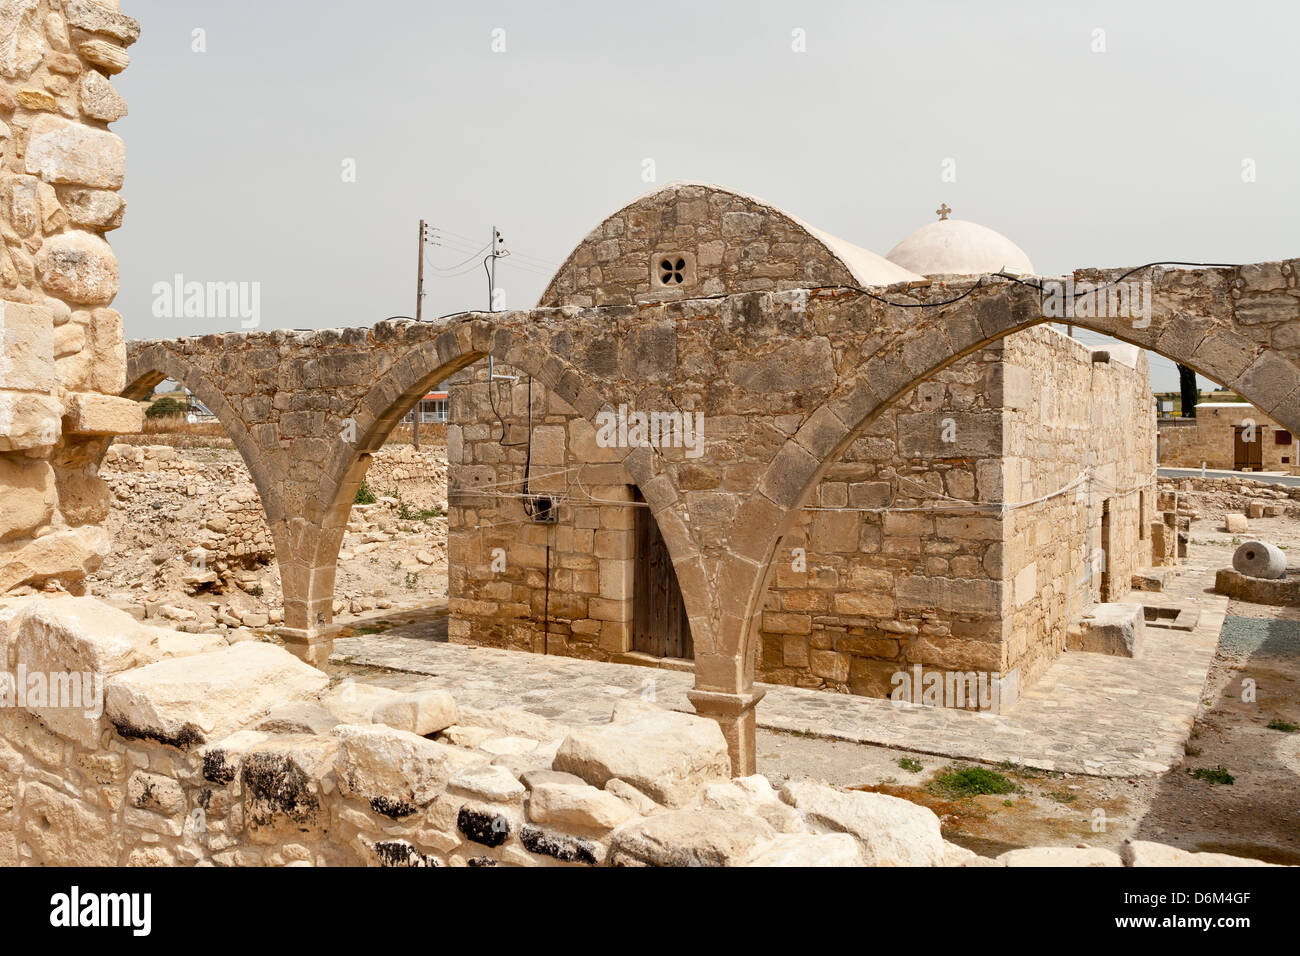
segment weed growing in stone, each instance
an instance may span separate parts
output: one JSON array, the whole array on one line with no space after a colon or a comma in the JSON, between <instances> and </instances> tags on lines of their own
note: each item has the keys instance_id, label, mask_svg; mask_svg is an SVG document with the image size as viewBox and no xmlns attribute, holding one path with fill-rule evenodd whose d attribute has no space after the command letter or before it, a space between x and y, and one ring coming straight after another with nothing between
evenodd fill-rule
<instances>
[{"instance_id":1,"label":"weed growing in stone","mask_svg":"<svg viewBox=\"0 0 1300 956\"><path fill-rule=\"evenodd\" d=\"M1286 721L1276 719L1271 721L1267 725L1267 729L1275 730L1287 733L1292 733L1300 728L1296 724Z\"/></svg>"},{"instance_id":2,"label":"weed growing in stone","mask_svg":"<svg viewBox=\"0 0 1300 956\"><path fill-rule=\"evenodd\" d=\"M950 765L927 786L931 791L950 797L968 797L985 794L1003 794L1020 792L1021 788L1001 773L984 767Z\"/></svg>"},{"instance_id":3,"label":"weed growing in stone","mask_svg":"<svg viewBox=\"0 0 1300 956\"><path fill-rule=\"evenodd\" d=\"M1219 766L1215 768L1203 768L1189 769L1189 773L1193 778L1226 785L1232 785L1235 780L1234 776L1223 767Z\"/></svg>"}]
</instances>

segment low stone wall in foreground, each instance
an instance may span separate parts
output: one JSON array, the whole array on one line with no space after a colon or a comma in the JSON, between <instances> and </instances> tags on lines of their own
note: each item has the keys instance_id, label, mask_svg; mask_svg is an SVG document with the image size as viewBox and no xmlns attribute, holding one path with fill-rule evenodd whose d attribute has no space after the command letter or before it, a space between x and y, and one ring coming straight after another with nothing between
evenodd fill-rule
<instances>
[{"instance_id":1,"label":"low stone wall in foreground","mask_svg":"<svg viewBox=\"0 0 1300 956\"><path fill-rule=\"evenodd\" d=\"M573 728L518 710L470 711L439 689L411 693L332 679L272 643L236 643L149 626L92 598L35 596L0 603L0 865L370 865L374 866L609 865L1121 865L1121 855L1096 848L1029 848L990 861L943 840L938 819L929 809L886 795L837 789L812 781L789 782L778 794L762 775L730 780L726 743L715 721L634 701L616 703L610 724ZM1251 861L1134 842L1122 850L1128 865L1234 865Z\"/></svg>"}]
</instances>

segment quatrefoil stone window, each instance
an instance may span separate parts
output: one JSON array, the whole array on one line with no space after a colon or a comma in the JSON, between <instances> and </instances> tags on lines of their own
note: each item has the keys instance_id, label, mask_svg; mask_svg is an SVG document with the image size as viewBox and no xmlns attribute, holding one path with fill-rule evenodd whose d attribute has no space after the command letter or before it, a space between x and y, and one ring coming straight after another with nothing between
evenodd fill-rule
<instances>
[{"instance_id":1,"label":"quatrefoil stone window","mask_svg":"<svg viewBox=\"0 0 1300 956\"><path fill-rule=\"evenodd\" d=\"M650 268L653 287L665 291L693 285L695 281L695 258L692 253L677 251L658 251L650 260Z\"/></svg>"}]
</instances>

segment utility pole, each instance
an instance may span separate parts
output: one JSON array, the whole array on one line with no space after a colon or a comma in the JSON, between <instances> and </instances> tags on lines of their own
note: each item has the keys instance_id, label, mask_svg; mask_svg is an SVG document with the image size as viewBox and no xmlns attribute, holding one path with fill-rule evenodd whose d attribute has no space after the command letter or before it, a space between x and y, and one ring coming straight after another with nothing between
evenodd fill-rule
<instances>
[{"instance_id":1,"label":"utility pole","mask_svg":"<svg viewBox=\"0 0 1300 956\"><path fill-rule=\"evenodd\" d=\"M422 320L423 281L424 269L424 253L426 238L426 221L420 218L419 227L417 281L417 297L415 315L417 322ZM423 398L422 394L415 404L412 416L413 448L419 451L419 428Z\"/></svg>"},{"instance_id":2,"label":"utility pole","mask_svg":"<svg viewBox=\"0 0 1300 956\"><path fill-rule=\"evenodd\" d=\"M500 240L498 231L494 225L491 231L490 251L491 259L489 286L489 312L495 312L495 265L497 258L497 245Z\"/></svg>"}]
</instances>

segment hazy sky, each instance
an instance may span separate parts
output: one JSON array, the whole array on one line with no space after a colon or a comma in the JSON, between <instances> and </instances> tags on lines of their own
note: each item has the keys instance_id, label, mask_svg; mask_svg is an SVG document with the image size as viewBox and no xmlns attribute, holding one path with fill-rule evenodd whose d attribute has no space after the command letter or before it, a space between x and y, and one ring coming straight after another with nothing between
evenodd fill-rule
<instances>
[{"instance_id":1,"label":"hazy sky","mask_svg":"<svg viewBox=\"0 0 1300 956\"><path fill-rule=\"evenodd\" d=\"M443 230L446 245L430 250L425 316L486 306L486 282L472 259L462 276L433 274L467 260L497 224L516 257L497 266L509 308L533 305L555 266L607 214L655 185L643 180L644 159L654 160L656 180L706 179L759 195L831 233L883 254L947 202L955 215L1000 230L1023 248L1041 273L1169 259L1244 263L1300 255L1300 125L1298 121L1300 6L1294 3L810 2L412 2L124 0L144 28L128 70L114 80L131 111L115 128L127 142L126 223L110 236L121 262L120 308L131 338L189 335L240 327L238 318L156 318L153 286L180 273L187 281L260 283L261 328L369 325L390 315L413 314L417 223L421 216ZM1155 388L1176 388L1172 363L1153 358ZM955 163L956 182L941 181L945 160ZM807 52L794 52L794 30L803 30ZM1243 182L1243 163L1253 164L1254 182Z\"/></svg>"}]
</instances>

